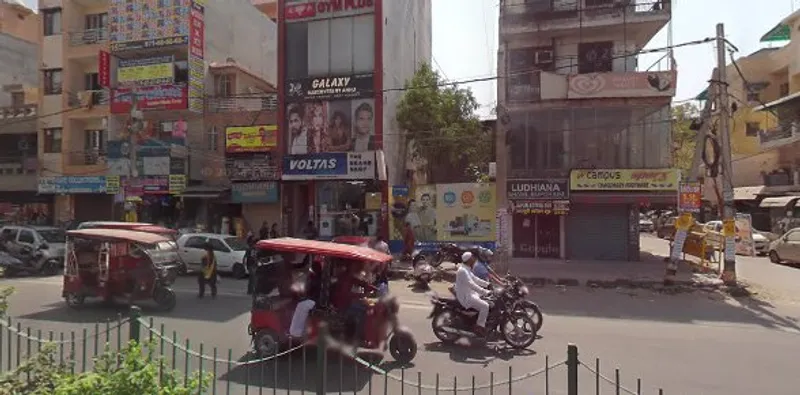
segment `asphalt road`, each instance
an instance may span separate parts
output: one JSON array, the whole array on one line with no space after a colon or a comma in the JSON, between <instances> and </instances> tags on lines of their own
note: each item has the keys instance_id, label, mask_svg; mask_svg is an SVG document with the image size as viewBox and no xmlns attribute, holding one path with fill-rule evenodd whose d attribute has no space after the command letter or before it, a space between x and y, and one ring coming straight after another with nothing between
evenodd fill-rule
<instances>
[{"instance_id":1,"label":"asphalt road","mask_svg":"<svg viewBox=\"0 0 800 395\"><path fill-rule=\"evenodd\" d=\"M613 380L615 368L620 367L623 385L635 390L637 376L643 379L643 393L655 394L660 386L668 394L796 394L800 383L796 362L800 351L800 307L775 306L759 301L730 299L704 292L676 295L665 295L642 290L592 290L581 288L555 288L533 289L533 296L546 312L544 328L530 350L515 353L502 348L495 352L479 345L443 346L436 341L430 329L428 297L407 288L405 283L394 282L391 289L401 300L401 319L415 332L419 345L419 352L412 366L403 371L386 356L378 365L398 377L402 375L410 382L416 382L420 371L424 385L435 386L437 371L442 389L453 386L455 376L459 387L471 385L473 375L477 385L489 383L491 371L495 382L503 380L510 374L515 377L543 368L547 357L552 365L565 359L567 343L578 344L581 360L592 367L599 356L602 373ZM216 346L219 358L227 358L229 348L233 360L245 360L250 345L246 330L249 316L250 300L244 293L245 281L223 279L219 299L197 300L192 278L181 278L176 285L179 295L178 306L172 313L162 314L143 307L158 326L162 323L169 337L174 330L181 345L189 337L191 349L211 355ZM67 339L71 330L79 340L85 327L91 334L96 321L112 318L125 310L92 305L80 311L68 310L60 297L60 277L0 280L0 286L10 285L17 289L11 299L10 316L34 332L64 332ZM297 393L314 389L315 354L311 348L304 364L302 351L283 357L279 363L254 364L250 369L217 364L217 393L224 393L229 386L232 393L273 393L271 388L278 388L280 393ZM355 368L350 361L331 354L329 358L328 391L349 393L383 393L383 377ZM544 393L545 377L541 375L514 384L514 394ZM565 394L566 371L563 365L549 373L550 394ZM581 393L595 393L595 377L584 368L581 372ZM387 378L388 393L401 394L400 387L396 379ZM613 393L613 385L601 383L602 393ZM187 361L178 354L176 365L182 369ZM189 361L191 369L199 369L199 361L195 358ZM171 362L172 348L168 344L163 350ZM416 387L408 384L404 391L419 393ZM205 373L214 370L207 361L203 366ZM85 347L91 353L94 346L90 339ZM77 341L76 350L82 349L82 341ZM475 394L491 393L484 388ZM422 390L426 394L434 394L434 390ZM0 346L5 356L8 347ZM254 385L245 389L245 381ZM113 344L116 332L109 337Z\"/></svg>"}]
</instances>

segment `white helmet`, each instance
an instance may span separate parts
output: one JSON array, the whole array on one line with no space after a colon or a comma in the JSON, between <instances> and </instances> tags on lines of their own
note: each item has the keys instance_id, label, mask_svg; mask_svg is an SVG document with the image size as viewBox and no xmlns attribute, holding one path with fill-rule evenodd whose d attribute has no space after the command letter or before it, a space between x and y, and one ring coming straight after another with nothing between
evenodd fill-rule
<instances>
[{"instance_id":1,"label":"white helmet","mask_svg":"<svg viewBox=\"0 0 800 395\"><path fill-rule=\"evenodd\" d=\"M474 255L470 252L464 252L461 257L461 261L464 262L466 262L470 260L473 256Z\"/></svg>"}]
</instances>

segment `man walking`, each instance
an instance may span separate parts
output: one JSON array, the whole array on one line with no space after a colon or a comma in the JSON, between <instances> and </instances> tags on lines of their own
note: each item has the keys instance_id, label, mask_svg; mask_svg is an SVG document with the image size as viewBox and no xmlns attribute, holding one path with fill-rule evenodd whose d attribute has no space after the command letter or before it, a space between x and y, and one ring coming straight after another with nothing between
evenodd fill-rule
<instances>
[{"instance_id":1,"label":"man walking","mask_svg":"<svg viewBox=\"0 0 800 395\"><path fill-rule=\"evenodd\" d=\"M199 292L198 297L202 299L204 297L206 284L211 290L211 295L212 299L215 299L217 294L217 265L213 249L210 243L205 244L205 255L202 260L202 269L198 275L198 280Z\"/></svg>"}]
</instances>

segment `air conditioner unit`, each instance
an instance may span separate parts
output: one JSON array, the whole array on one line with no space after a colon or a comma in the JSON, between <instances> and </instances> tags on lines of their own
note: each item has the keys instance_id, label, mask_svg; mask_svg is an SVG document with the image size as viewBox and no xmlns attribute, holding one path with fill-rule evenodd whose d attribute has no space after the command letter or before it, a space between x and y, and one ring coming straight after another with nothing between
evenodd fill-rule
<instances>
[{"instance_id":1,"label":"air conditioner unit","mask_svg":"<svg viewBox=\"0 0 800 395\"><path fill-rule=\"evenodd\" d=\"M545 50L541 51L537 51L535 54L535 63L537 64L541 64L552 63L554 60L554 52L551 50Z\"/></svg>"}]
</instances>

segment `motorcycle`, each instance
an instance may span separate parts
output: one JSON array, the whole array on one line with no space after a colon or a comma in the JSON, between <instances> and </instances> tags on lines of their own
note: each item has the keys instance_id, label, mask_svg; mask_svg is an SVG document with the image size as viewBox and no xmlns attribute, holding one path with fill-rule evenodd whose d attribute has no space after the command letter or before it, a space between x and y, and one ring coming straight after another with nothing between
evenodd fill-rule
<instances>
[{"instance_id":1,"label":"motorcycle","mask_svg":"<svg viewBox=\"0 0 800 395\"><path fill-rule=\"evenodd\" d=\"M506 277L506 286L509 291L511 296L515 296L513 307L515 311L523 311L531 318L535 326L536 332L540 331L543 324L543 316L541 310L537 304L525 298L529 295L529 288L519 279L508 274Z\"/></svg>"},{"instance_id":2,"label":"motorcycle","mask_svg":"<svg viewBox=\"0 0 800 395\"><path fill-rule=\"evenodd\" d=\"M60 263L58 258L51 256L48 252L48 244L42 244L36 249L26 246L21 248L17 254L8 254L20 263L15 262L4 267L5 276L12 277L22 273L35 274L47 276L58 274Z\"/></svg>"},{"instance_id":3,"label":"motorcycle","mask_svg":"<svg viewBox=\"0 0 800 395\"><path fill-rule=\"evenodd\" d=\"M429 284L433 278L434 270L424 253L419 250L415 250L412 254L411 261L412 259L412 276L416 282L416 286L426 289L429 289Z\"/></svg>"},{"instance_id":4,"label":"motorcycle","mask_svg":"<svg viewBox=\"0 0 800 395\"><path fill-rule=\"evenodd\" d=\"M500 287L492 290L491 294L484 298L491 304L486 324L487 340L500 335L509 346L516 349L524 349L530 346L536 339L537 335L534 320L522 311L514 309L516 296L511 293L515 291L508 287ZM435 336L444 343L452 344L462 337L476 338L480 337L473 330L476 324L478 312L472 309L464 308L456 298L441 298L435 295L431 299L434 308L430 315L432 328Z\"/></svg>"},{"instance_id":5,"label":"motorcycle","mask_svg":"<svg viewBox=\"0 0 800 395\"><path fill-rule=\"evenodd\" d=\"M456 265L462 263L461 257L466 252L470 252L480 259L486 259L485 254L488 249L478 246L472 246L463 248L454 243L447 243L440 246L439 250L435 254L430 264L434 267L439 267L444 262L450 262Z\"/></svg>"}]
</instances>

